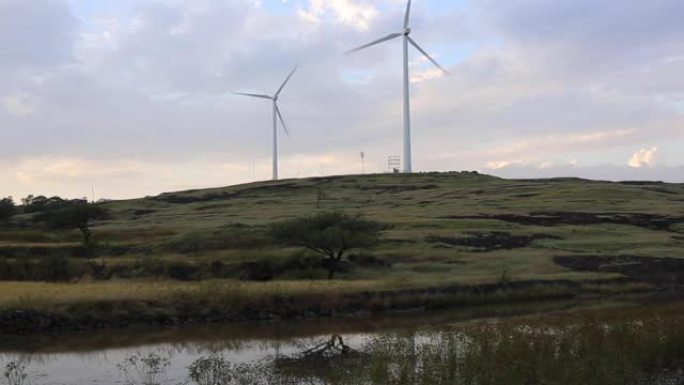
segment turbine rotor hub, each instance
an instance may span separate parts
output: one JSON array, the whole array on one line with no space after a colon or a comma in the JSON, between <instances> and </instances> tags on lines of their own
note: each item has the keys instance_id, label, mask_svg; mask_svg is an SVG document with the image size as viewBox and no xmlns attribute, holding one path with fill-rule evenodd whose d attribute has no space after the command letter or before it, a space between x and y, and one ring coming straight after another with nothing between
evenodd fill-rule
<instances>
[{"instance_id":1,"label":"turbine rotor hub","mask_svg":"<svg viewBox=\"0 0 684 385\"><path fill-rule=\"evenodd\" d=\"M410 35L411 31L411 28L407 28L409 27L405 28L403 34L406 36Z\"/></svg>"}]
</instances>

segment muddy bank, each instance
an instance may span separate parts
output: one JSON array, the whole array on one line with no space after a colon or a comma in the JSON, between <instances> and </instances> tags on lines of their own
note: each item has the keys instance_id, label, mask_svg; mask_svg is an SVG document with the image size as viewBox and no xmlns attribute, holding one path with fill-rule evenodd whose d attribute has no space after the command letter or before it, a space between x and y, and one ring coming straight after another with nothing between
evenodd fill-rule
<instances>
[{"instance_id":1,"label":"muddy bank","mask_svg":"<svg viewBox=\"0 0 684 385\"><path fill-rule=\"evenodd\" d=\"M201 324L258 321L277 321L299 319L311 319L353 315L362 316L394 311L418 311L459 306L525 302L543 300L575 298L583 292L583 283L573 281L540 282L535 280L472 286L458 286L378 292L364 292L332 298L314 294L296 297L288 296L270 298L268 302L247 305L239 309L225 309L217 308L189 298L166 302L118 301L106 303L83 303L61 306L49 311L41 310L19 309L0 311L0 334L26 334L44 332L77 331L144 326ZM584 283L599 284L616 284L617 280L601 280Z\"/></svg>"}]
</instances>

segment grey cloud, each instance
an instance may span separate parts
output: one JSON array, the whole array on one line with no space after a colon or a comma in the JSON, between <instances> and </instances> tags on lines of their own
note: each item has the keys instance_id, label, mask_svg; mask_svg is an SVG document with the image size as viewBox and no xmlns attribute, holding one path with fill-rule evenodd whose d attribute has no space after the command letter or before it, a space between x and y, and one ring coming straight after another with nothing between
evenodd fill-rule
<instances>
[{"instance_id":1,"label":"grey cloud","mask_svg":"<svg viewBox=\"0 0 684 385\"><path fill-rule=\"evenodd\" d=\"M0 67L3 71L22 69L43 69L72 60L72 50L76 37L78 26L78 21L74 16L66 2L61 0L3 0L0 4Z\"/></svg>"},{"instance_id":2,"label":"grey cloud","mask_svg":"<svg viewBox=\"0 0 684 385\"><path fill-rule=\"evenodd\" d=\"M550 43L554 44L567 43L590 51L594 50L629 55L641 52L649 52L655 48L664 49L671 49L676 47L671 45L681 38L684 33L681 23L681 17L684 12L684 3L676 0L630 1L611 0L598 2L590 0L563 1L543 0L517 0L502 2L490 0L479 0L482 14L493 20L497 27L508 37L535 43ZM610 45L602 45L608 41Z\"/></svg>"},{"instance_id":3,"label":"grey cloud","mask_svg":"<svg viewBox=\"0 0 684 385\"><path fill-rule=\"evenodd\" d=\"M135 13L133 21L116 37L118 47L106 57L102 68L98 69L100 73L110 77L117 82L128 84L134 87L144 87L153 92L172 92L213 93L222 92L218 86L221 82L217 78L223 66L240 42L240 37L251 6L245 1L229 1L204 0L200 1L186 1L176 5L160 3L151 3L139 8Z\"/></svg>"},{"instance_id":4,"label":"grey cloud","mask_svg":"<svg viewBox=\"0 0 684 385\"><path fill-rule=\"evenodd\" d=\"M560 1L545 0L541 1L525 0L506 1L480 0L478 4L483 20L488 20L491 28L504 40L518 46L532 59L541 60L541 64L552 65L559 75L610 84L610 77L617 73L642 70L646 66L657 66L661 60L684 52L684 29L680 20L684 12L684 3L677 0L631 1L610 0L597 2L592 0Z\"/></svg>"}]
</instances>

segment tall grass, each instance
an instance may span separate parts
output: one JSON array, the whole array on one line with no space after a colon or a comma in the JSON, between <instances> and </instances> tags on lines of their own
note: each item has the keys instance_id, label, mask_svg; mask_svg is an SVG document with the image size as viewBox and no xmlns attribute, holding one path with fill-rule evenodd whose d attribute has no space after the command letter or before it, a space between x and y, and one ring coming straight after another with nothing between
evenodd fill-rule
<instances>
[{"instance_id":1,"label":"tall grass","mask_svg":"<svg viewBox=\"0 0 684 385\"><path fill-rule=\"evenodd\" d=\"M244 320L286 319L304 317L321 317L362 312L381 312L391 310L437 308L462 305L474 305L565 298L572 297L576 291L571 286L533 285L529 287L480 291L476 288L462 288L452 292L438 288L409 290L399 282L373 281L294 281L248 282L227 280L192 282L158 281L113 281L73 284L56 284L29 282L0 282L0 310L34 310L33 317L45 317L58 320L51 328L86 329L137 324L173 324L189 322L220 322ZM2 327L12 330L26 328L25 332L44 331L42 323L13 323L10 318Z\"/></svg>"},{"instance_id":2,"label":"tall grass","mask_svg":"<svg viewBox=\"0 0 684 385\"><path fill-rule=\"evenodd\" d=\"M314 368L310 366L286 367L282 373L283 383L319 383L349 385L520 385L534 384L555 385L622 385L679 383L684 379L684 316L681 312L676 315L666 314L655 315L643 314L621 318L587 316L583 318L552 320L547 318L482 322L452 327L442 331L404 335L388 335L375 338L362 351L367 354L363 359L342 357Z\"/></svg>"},{"instance_id":3,"label":"tall grass","mask_svg":"<svg viewBox=\"0 0 684 385\"><path fill-rule=\"evenodd\" d=\"M246 282L230 280L219 280L217 281L187 282L165 281L113 281L71 284L28 282L0 282L0 309L16 308L27 309L47 309L83 303L98 303L132 301L158 301L162 302L182 300L207 301L218 305L237 306L243 303L259 303L274 296L282 297L312 294L323 295L333 295L370 290L380 290L392 287L380 281L285 281L263 282Z\"/></svg>"}]
</instances>

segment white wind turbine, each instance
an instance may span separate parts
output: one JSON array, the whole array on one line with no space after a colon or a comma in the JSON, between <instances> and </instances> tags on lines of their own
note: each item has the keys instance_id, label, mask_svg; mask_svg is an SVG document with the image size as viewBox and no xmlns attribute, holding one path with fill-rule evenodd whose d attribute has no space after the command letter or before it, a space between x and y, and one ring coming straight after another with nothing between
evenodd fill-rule
<instances>
[{"instance_id":1,"label":"white wind turbine","mask_svg":"<svg viewBox=\"0 0 684 385\"><path fill-rule=\"evenodd\" d=\"M401 32L393 33L370 43L348 51L347 54L351 54L360 51L364 49L399 37L403 37L403 48L404 92L404 173L411 173L412 171L411 131L409 77L409 49L408 45L411 44L438 68L448 75L448 72L442 67L422 48L410 37L411 31L409 26L411 9L411 0L409 0L407 6L404 21L404 27Z\"/></svg>"},{"instance_id":2,"label":"white wind turbine","mask_svg":"<svg viewBox=\"0 0 684 385\"><path fill-rule=\"evenodd\" d=\"M239 95L258 98L271 100L273 107L273 180L278 180L278 118L283 126L284 131L289 137L289 133L277 103L280 95L284 88L298 68L296 66L290 73L277 91L273 96L238 92L234 92L234 94Z\"/></svg>"}]
</instances>

